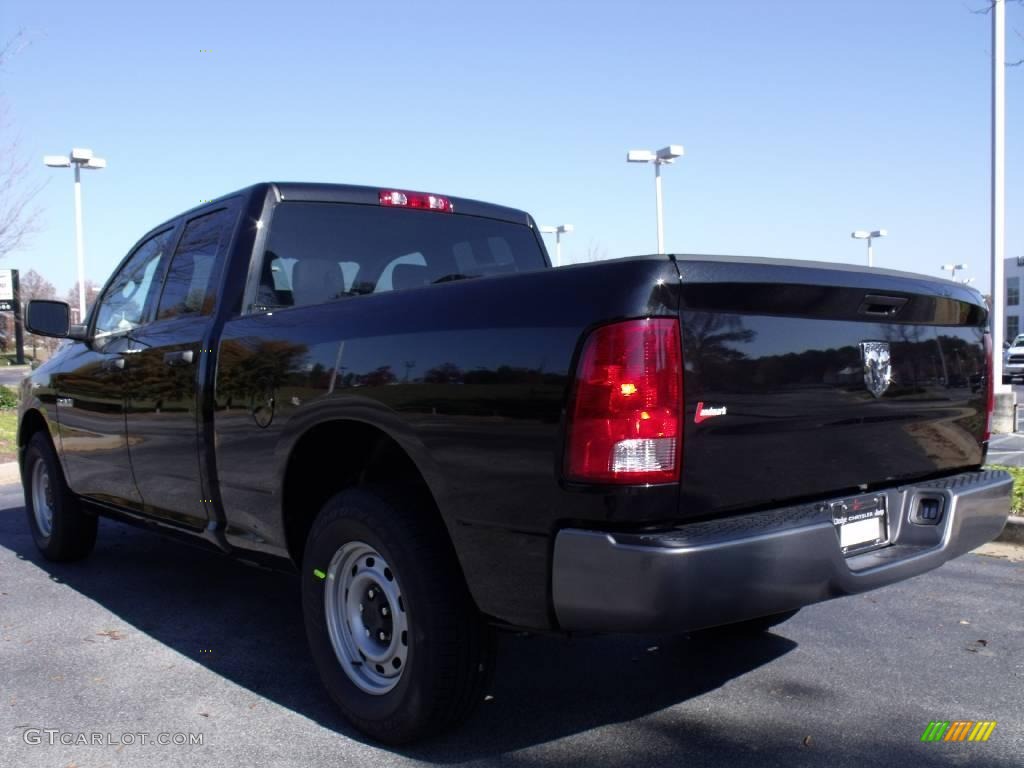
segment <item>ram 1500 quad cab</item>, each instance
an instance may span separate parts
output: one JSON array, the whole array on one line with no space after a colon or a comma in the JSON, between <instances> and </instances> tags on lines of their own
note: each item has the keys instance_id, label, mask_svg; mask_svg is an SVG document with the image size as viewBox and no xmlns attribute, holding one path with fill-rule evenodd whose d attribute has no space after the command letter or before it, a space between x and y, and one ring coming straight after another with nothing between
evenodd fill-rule
<instances>
[{"instance_id":1,"label":"ram 1500 quad cab","mask_svg":"<svg viewBox=\"0 0 1024 768\"><path fill-rule=\"evenodd\" d=\"M262 183L176 216L143 235L106 284L83 325L70 325L67 304L33 301L26 310L30 331L71 339L22 384L18 441L29 526L42 555L55 560L82 558L93 548L100 514L181 534L248 561L285 564L299 570L308 644L326 687L344 714L362 731L387 743L407 742L457 723L481 700L494 663L494 627L560 632L685 632L726 625L770 627L805 605L890 584L928 571L998 535L1009 513L1010 480L1004 472L983 470L992 408L991 356L986 305L975 289L926 276L824 263L686 255L646 256L552 269L533 219L524 212L474 201L388 189L301 183Z\"/></svg>"}]
</instances>

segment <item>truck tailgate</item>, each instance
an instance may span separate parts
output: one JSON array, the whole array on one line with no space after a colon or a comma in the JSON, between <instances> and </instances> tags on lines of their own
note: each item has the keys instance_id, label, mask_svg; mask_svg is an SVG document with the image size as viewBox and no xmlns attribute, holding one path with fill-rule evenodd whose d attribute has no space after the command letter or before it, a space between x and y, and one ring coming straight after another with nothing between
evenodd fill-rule
<instances>
[{"instance_id":1,"label":"truck tailgate","mask_svg":"<svg viewBox=\"0 0 1024 768\"><path fill-rule=\"evenodd\" d=\"M677 262L682 280L680 309L683 338L685 409L681 513L689 517L868 489L979 465L984 460L987 386L984 336L987 312L977 292L949 281L895 272L804 262L680 257Z\"/></svg>"}]
</instances>

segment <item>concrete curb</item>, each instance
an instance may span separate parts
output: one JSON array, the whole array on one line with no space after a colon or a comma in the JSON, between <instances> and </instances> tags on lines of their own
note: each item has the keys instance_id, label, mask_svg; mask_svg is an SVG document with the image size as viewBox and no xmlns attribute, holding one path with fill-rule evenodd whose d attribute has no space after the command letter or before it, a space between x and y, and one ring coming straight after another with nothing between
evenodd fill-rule
<instances>
[{"instance_id":1,"label":"concrete curb","mask_svg":"<svg viewBox=\"0 0 1024 768\"><path fill-rule=\"evenodd\" d=\"M1024 545L1024 517L1010 516L1002 532L996 539L996 541L1021 545Z\"/></svg>"},{"instance_id":2,"label":"concrete curb","mask_svg":"<svg viewBox=\"0 0 1024 768\"><path fill-rule=\"evenodd\" d=\"M0 483L20 482L20 472L19 465L17 461L6 462L0 463Z\"/></svg>"}]
</instances>

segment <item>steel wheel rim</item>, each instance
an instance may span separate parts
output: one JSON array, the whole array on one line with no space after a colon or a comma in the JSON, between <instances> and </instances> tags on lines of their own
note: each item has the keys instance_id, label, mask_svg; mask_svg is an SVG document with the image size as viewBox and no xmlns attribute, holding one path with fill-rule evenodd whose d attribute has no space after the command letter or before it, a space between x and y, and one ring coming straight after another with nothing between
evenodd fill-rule
<instances>
[{"instance_id":1,"label":"steel wheel rim","mask_svg":"<svg viewBox=\"0 0 1024 768\"><path fill-rule=\"evenodd\" d=\"M52 489L48 472L45 463L41 460L37 460L33 466L31 479L33 512L37 527L42 535L48 539L52 532L53 516Z\"/></svg>"},{"instance_id":2,"label":"steel wheel rim","mask_svg":"<svg viewBox=\"0 0 1024 768\"><path fill-rule=\"evenodd\" d=\"M397 576L385 559L372 547L360 540L344 544L335 554L327 570L324 596L327 627L334 651L346 675L360 690L373 695L385 695L398 684L405 670L408 654L408 618Z\"/></svg>"}]
</instances>

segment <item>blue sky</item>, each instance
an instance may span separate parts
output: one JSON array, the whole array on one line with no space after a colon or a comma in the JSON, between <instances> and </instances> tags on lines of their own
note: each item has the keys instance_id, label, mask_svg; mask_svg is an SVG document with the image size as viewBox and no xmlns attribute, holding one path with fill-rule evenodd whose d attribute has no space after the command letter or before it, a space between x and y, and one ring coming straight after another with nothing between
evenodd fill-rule
<instances>
[{"instance_id":1,"label":"blue sky","mask_svg":"<svg viewBox=\"0 0 1024 768\"><path fill-rule=\"evenodd\" d=\"M108 160L108 168L84 177L86 275L100 283L145 229L201 201L260 180L312 180L394 186L484 199L527 209L543 224L573 223L577 231L562 242L565 260L584 260L589 247L616 257L655 250L653 170L624 162L625 150L683 143L687 157L665 170L666 243L669 250L864 262L864 244L848 237L853 228L889 228L890 236L876 244L877 265L936 274L943 262L964 261L982 289L988 281L990 21L968 11L984 0L731 0L727 2L445 2L176 2L172 4L6 0L0 12L0 38L23 28L31 41L0 75L0 89L37 180L43 181L41 232L4 266L39 269L63 293L75 282L71 171L45 169L40 157L84 145ZM1007 256L1024 255L1024 67L1008 70ZM1024 5L1008 4L1009 57L1024 57Z\"/></svg>"}]
</instances>

